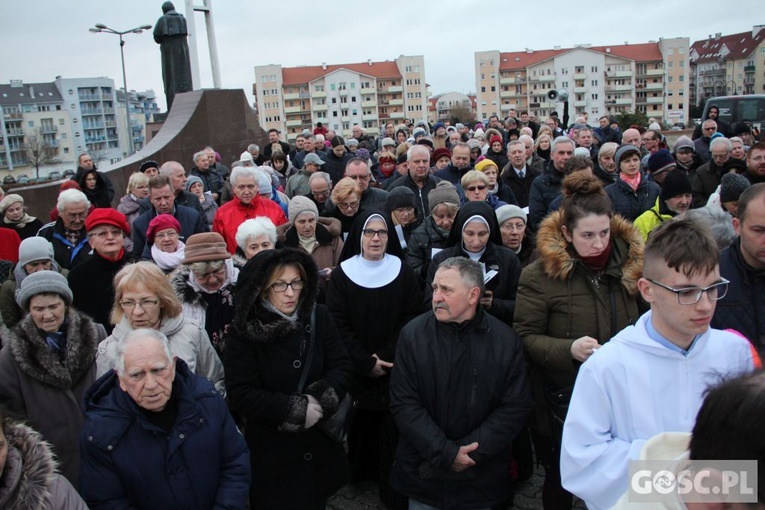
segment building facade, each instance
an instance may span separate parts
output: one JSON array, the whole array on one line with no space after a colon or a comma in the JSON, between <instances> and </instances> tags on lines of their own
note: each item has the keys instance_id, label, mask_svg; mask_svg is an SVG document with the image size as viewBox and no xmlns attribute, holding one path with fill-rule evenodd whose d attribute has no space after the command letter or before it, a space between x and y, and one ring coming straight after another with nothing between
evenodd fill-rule
<instances>
[{"instance_id":1,"label":"building facade","mask_svg":"<svg viewBox=\"0 0 765 510\"><path fill-rule=\"evenodd\" d=\"M761 94L765 93L765 25L757 25L750 31L723 36L720 32L706 39L694 42L690 49L691 81L691 103L698 106L703 99L714 96L724 95Z\"/></svg>"},{"instance_id":2,"label":"building facade","mask_svg":"<svg viewBox=\"0 0 765 510\"><path fill-rule=\"evenodd\" d=\"M305 129L313 130L318 122L344 136L350 136L353 125L360 125L367 133L378 134L387 122L401 123L408 119L418 120L427 118L427 89L423 56L402 56L392 61L326 65L283 68L279 65L256 66L253 90L261 126L267 130L273 128L280 130L286 139L291 141Z\"/></svg>"},{"instance_id":3,"label":"building facade","mask_svg":"<svg viewBox=\"0 0 765 510\"><path fill-rule=\"evenodd\" d=\"M132 137L133 151L138 152L148 143L146 129L146 124L153 122L155 114L160 113L159 108L156 102L156 95L153 90L142 91L140 92L132 90L128 93L128 101L130 109L130 130L126 128L125 99L124 91L121 89L116 91L117 111L117 121L119 126L120 138L120 146L124 148L126 156L130 148L127 137L129 131Z\"/></svg>"},{"instance_id":4,"label":"building facade","mask_svg":"<svg viewBox=\"0 0 765 510\"><path fill-rule=\"evenodd\" d=\"M118 162L123 156L119 139L119 131L115 108L114 82L108 78L87 78L65 79L58 76L54 82L26 84L19 80L0 85L0 106L2 110L2 122L0 126L0 170L6 170L0 176L25 174L35 178L34 151L41 148L53 156L54 162L47 161L40 167L40 178L54 171L76 170L78 154L88 152L101 164Z\"/></svg>"},{"instance_id":5,"label":"building facade","mask_svg":"<svg viewBox=\"0 0 765 510\"><path fill-rule=\"evenodd\" d=\"M642 44L630 44L615 46L598 46L582 45L572 48L556 48L537 51L530 49L520 52L483 51L475 53L475 71L478 118L484 120L495 114L502 118L511 110L527 111L538 119L546 119L553 110L562 115L562 103L549 100L548 94L552 90L566 90L569 94L569 113L572 119L577 114L585 112L594 117L630 111L639 111L670 124L688 121L688 52L689 40L685 38L673 38Z\"/></svg>"}]
</instances>

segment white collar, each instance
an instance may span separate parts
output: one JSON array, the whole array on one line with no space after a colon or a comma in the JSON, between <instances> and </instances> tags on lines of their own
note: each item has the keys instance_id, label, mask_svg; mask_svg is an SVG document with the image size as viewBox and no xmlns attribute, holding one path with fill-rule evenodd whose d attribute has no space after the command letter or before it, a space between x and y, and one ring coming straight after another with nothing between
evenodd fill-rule
<instances>
[{"instance_id":1,"label":"white collar","mask_svg":"<svg viewBox=\"0 0 765 510\"><path fill-rule=\"evenodd\" d=\"M373 261L365 259L360 255L357 255L344 261L340 264L343 270L350 280L357 285L362 287L371 289L383 287L391 283L397 277L400 272L402 262L398 257L392 256L386 253L381 260Z\"/></svg>"}]
</instances>

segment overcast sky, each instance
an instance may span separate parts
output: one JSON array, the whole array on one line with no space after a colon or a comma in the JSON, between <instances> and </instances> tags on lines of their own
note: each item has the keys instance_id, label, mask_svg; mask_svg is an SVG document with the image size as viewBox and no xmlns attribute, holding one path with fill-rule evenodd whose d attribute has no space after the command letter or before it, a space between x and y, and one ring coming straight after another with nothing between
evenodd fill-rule
<instances>
[{"instance_id":1,"label":"overcast sky","mask_svg":"<svg viewBox=\"0 0 765 510\"><path fill-rule=\"evenodd\" d=\"M426 77L431 94L474 91L474 52L488 50L513 51L585 44L602 45L646 42L664 37L689 37L692 42L719 31L725 34L748 31L765 20L753 18L759 9L739 3L727 4L718 0L648 0L624 2L551 0L540 2L457 0L426 1L388 0L384 2L284 0L263 2L250 0L213 0L213 12L223 88L243 88L251 104L255 65L274 64L293 66L391 60L402 54L424 55ZM53 81L58 74L66 78L107 76L114 79L116 88L122 87L118 36L87 32L97 22L121 31L147 24L154 25L162 13L160 0L3 0L0 33L3 50L0 59L0 84L18 78L27 83ZM155 90L162 111L165 107L159 49L149 32L124 36L128 89ZM196 13L202 87L213 87L202 13ZM175 7L185 15L185 3L178 0Z\"/></svg>"}]
</instances>

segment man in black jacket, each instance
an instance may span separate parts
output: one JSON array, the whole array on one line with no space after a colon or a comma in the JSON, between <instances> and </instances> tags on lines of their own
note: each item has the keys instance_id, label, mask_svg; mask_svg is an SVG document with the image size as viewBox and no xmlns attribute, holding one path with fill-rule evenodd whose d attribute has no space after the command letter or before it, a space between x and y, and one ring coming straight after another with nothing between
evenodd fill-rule
<instances>
[{"instance_id":1,"label":"man in black jacket","mask_svg":"<svg viewBox=\"0 0 765 510\"><path fill-rule=\"evenodd\" d=\"M433 190L441 179L429 173L430 165L430 152L425 146L419 145L415 145L410 148L407 153L408 167L408 173L396 179L389 189L390 191L400 186L408 187L416 194L417 218L423 220L429 215L430 211L428 201L428 193Z\"/></svg>"},{"instance_id":2,"label":"man in black jacket","mask_svg":"<svg viewBox=\"0 0 765 510\"><path fill-rule=\"evenodd\" d=\"M159 175L168 177L172 185L175 198L174 200L175 206L181 206L193 208L204 218L205 214L198 197L194 194L185 190L187 179L186 173L184 167L179 163L175 161L167 161L159 168ZM140 210L140 214L152 209L152 205L149 197L139 200Z\"/></svg>"},{"instance_id":3,"label":"man in black jacket","mask_svg":"<svg viewBox=\"0 0 765 510\"><path fill-rule=\"evenodd\" d=\"M87 153L81 153L78 158L78 167L76 173L70 180L80 183L84 174L96 170L103 179L105 183L107 191L107 195L110 202L114 199L115 191L114 187L108 176L104 173L98 170L92 157Z\"/></svg>"},{"instance_id":4,"label":"man in black jacket","mask_svg":"<svg viewBox=\"0 0 765 510\"><path fill-rule=\"evenodd\" d=\"M404 327L399 338L391 380L391 410L400 434L391 481L393 487L410 498L410 508L427 505L438 508L489 508L507 498L510 492L510 476L508 465L511 444L525 424L527 416L533 405L526 381L525 363L519 337L511 328L481 309L479 304L484 292L482 267L464 256L444 260L433 281L432 311L415 318Z\"/></svg>"}]
</instances>

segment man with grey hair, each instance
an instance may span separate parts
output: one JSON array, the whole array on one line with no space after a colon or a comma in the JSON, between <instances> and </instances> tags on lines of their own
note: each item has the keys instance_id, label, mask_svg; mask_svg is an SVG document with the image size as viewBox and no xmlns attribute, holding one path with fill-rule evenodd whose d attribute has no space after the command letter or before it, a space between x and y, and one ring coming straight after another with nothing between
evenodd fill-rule
<instances>
[{"instance_id":1,"label":"man with grey hair","mask_svg":"<svg viewBox=\"0 0 765 510\"><path fill-rule=\"evenodd\" d=\"M219 156L216 152L213 147L209 146L205 146L204 150L208 157L209 162L209 169L216 172L220 176L221 180L225 182L230 174L229 168L222 163L217 160Z\"/></svg>"},{"instance_id":2,"label":"man with grey hair","mask_svg":"<svg viewBox=\"0 0 765 510\"><path fill-rule=\"evenodd\" d=\"M409 497L409 509L476 508L490 509L508 498L511 480L507 464L512 443L523 428L533 404L526 380L526 370L520 338L510 327L484 310L479 304L484 292L483 267L466 257L451 257L441 263L433 280L432 310L412 320L402 329L398 342L390 386L391 410L400 434L391 480L392 487Z\"/></svg>"},{"instance_id":3,"label":"man with grey hair","mask_svg":"<svg viewBox=\"0 0 765 510\"><path fill-rule=\"evenodd\" d=\"M429 192L433 190L442 179L430 174L430 152L426 146L420 145L412 145L407 152L408 171L406 175L396 178L395 182L388 188L389 192L397 187L404 186L409 188L414 192L417 211L417 218L421 221L425 219L429 214L429 207L428 196Z\"/></svg>"},{"instance_id":4,"label":"man with grey hair","mask_svg":"<svg viewBox=\"0 0 765 510\"><path fill-rule=\"evenodd\" d=\"M558 136L551 145L551 158L542 174L534 179L529 194L529 218L528 227L532 232L536 230L539 224L547 214L551 204L561 192L561 184L564 177L566 164L573 155L575 147L574 141L566 136Z\"/></svg>"},{"instance_id":5,"label":"man with grey hair","mask_svg":"<svg viewBox=\"0 0 765 510\"><path fill-rule=\"evenodd\" d=\"M519 140L510 141L507 145L507 153L509 162L502 171L501 176L502 181L509 186L516 198L518 204L521 208L528 207L531 187L533 182L542 172L528 164L527 153L524 141L521 140L524 138L532 139L524 134Z\"/></svg>"},{"instance_id":6,"label":"man with grey hair","mask_svg":"<svg viewBox=\"0 0 765 510\"><path fill-rule=\"evenodd\" d=\"M116 369L100 378L85 398L85 422L81 438L82 466L82 496L92 508L107 501L125 508L246 508L251 475L248 448L234 422L223 398L208 379L194 374L183 360L172 355L167 337L161 332L151 329L137 329L127 334L116 347Z\"/></svg>"},{"instance_id":7,"label":"man with grey hair","mask_svg":"<svg viewBox=\"0 0 765 510\"><path fill-rule=\"evenodd\" d=\"M226 241L228 253L235 254L237 246L236 239L236 232L238 228L245 220L262 216L266 216L277 226L287 223L287 219L281 207L275 202L269 199L261 197L259 193L259 183L260 171L253 167L245 167L239 166L232 171L230 180L234 196L232 200L222 205L217 211L213 220L213 226L212 230L222 235Z\"/></svg>"},{"instance_id":8,"label":"man with grey hair","mask_svg":"<svg viewBox=\"0 0 765 510\"><path fill-rule=\"evenodd\" d=\"M311 153L316 154L321 158L321 154L318 154L316 150L316 138L312 133L304 135L303 149L296 154L293 160L293 165L298 169L302 169L304 162L306 156Z\"/></svg>"},{"instance_id":9,"label":"man with grey hair","mask_svg":"<svg viewBox=\"0 0 765 510\"><path fill-rule=\"evenodd\" d=\"M261 153L259 145L255 144L250 144L247 148L247 152L249 152L252 156L253 160L257 166L258 165L259 165L258 161L259 161L261 157Z\"/></svg>"},{"instance_id":10,"label":"man with grey hair","mask_svg":"<svg viewBox=\"0 0 765 510\"><path fill-rule=\"evenodd\" d=\"M310 192L304 195L306 197L310 199L317 207L320 215L323 212L332 191L332 182L329 174L325 172L319 171L311 175L308 180Z\"/></svg>"},{"instance_id":11,"label":"man with grey hair","mask_svg":"<svg viewBox=\"0 0 765 510\"><path fill-rule=\"evenodd\" d=\"M711 147L710 149L711 138L717 131L717 122L711 119L707 119L702 124L702 135L694 140L694 149L700 160L704 163L711 161Z\"/></svg>"},{"instance_id":12,"label":"man with grey hair","mask_svg":"<svg viewBox=\"0 0 765 510\"><path fill-rule=\"evenodd\" d=\"M205 192L210 192L215 201L219 203L221 190L223 184L223 180L219 174L211 166L210 157L205 149L194 154L193 159L194 165L190 171L190 175L198 177L202 180ZM214 164L214 150L212 159Z\"/></svg>"},{"instance_id":13,"label":"man with grey hair","mask_svg":"<svg viewBox=\"0 0 765 510\"><path fill-rule=\"evenodd\" d=\"M729 139L722 137L717 137L709 143L709 154L710 158L703 164L697 168L696 172L692 179L693 208L706 206L709 197L719 188L722 177L729 169L727 164L730 158L730 154L732 149L732 144ZM709 120L705 122L715 122ZM702 140L700 138L695 141Z\"/></svg>"},{"instance_id":14,"label":"man with grey hair","mask_svg":"<svg viewBox=\"0 0 765 510\"><path fill-rule=\"evenodd\" d=\"M91 205L86 195L81 191L74 189L69 189L59 193L56 209L59 217L53 222L45 225L38 231L38 236L45 238L54 246L54 260L59 264L60 268L69 270L88 259L90 255L90 248L85 227L85 221Z\"/></svg>"},{"instance_id":15,"label":"man with grey hair","mask_svg":"<svg viewBox=\"0 0 765 510\"><path fill-rule=\"evenodd\" d=\"M546 162L544 158L540 157L534 150L534 140L531 136L523 134L518 139L518 141L522 142L524 146L526 159L526 165L530 168L534 169L539 175L544 171L544 167Z\"/></svg>"}]
</instances>

